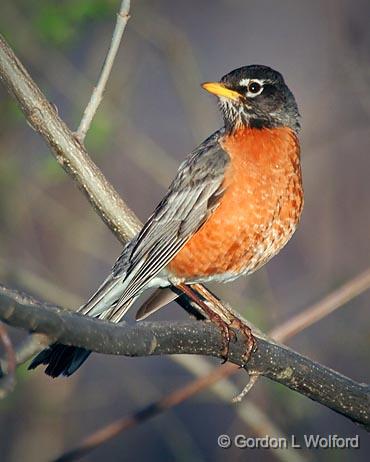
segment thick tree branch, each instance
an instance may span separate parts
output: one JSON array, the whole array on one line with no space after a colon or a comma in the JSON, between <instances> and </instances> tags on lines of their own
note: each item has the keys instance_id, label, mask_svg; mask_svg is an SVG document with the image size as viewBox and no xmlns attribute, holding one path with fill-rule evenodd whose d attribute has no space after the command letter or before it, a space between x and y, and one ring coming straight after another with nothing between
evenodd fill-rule
<instances>
[{"instance_id":1,"label":"thick tree branch","mask_svg":"<svg viewBox=\"0 0 370 462\"><path fill-rule=\"evenodd\" d=\"M101 353L130 356L144 356L168 354L197 354L220 357L222 340L219 330L210 322L143 322L130 326L126 323L116 324L98 320L67 311L60 308L40 302L25 294L0 286L0 319L13 326L48 335L51 340L82 347ZM243 359L245 345L243 336L237 331L237 341L230 345L230 361L244 367L250 375L262 375L282 384L334 410L369 429L370 423L370 390L368 385L358 383L289 349L255 332L257 339L257 349L246 365Z\"/></svg>"}]
</instances>

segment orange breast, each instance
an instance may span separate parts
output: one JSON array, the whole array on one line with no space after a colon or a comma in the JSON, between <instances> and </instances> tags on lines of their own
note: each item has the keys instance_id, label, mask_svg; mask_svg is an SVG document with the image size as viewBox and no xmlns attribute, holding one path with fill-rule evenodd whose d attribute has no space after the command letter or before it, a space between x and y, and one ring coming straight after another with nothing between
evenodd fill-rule
<instances>
[{"instance_id":1,"label":"orange breast","mask_svg":"<svg viewBox=\"0 0 370 462\"><path fill-rule=\"evenodd\" d=\"M299 220L303 203L300 163L299 145L296 135L288 128L260 129L245 128L223 140L222 145L231 158L225 177L226 190L217 209L207 221L174 258L168 267L173 274L185 280L205 280L211 275L218 275L222 279L227 279L241 273L252 272L265 263L283 247L292 235Z\"/></svg>"}]
</instances>

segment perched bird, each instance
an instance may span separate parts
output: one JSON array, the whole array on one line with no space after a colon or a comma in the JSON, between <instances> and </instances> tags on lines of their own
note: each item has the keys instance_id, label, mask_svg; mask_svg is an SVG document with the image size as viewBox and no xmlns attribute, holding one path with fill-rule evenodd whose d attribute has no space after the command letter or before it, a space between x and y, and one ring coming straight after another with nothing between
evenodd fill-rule
<instances>
[{"instance_id":1,"label":"perched bird","mask_svg":"<svg viewBox=\"0 0 370 462\"><path fill-rule=\"evenodd\" d=\"M297 135L300 127L296 101L280 73L263 65L250 65L234 70L226 75L218 82L202 84L204 89L217 96L225 125L198 146L181 165L166 194L137 236L125 246L108 277L86 304L79 309L80 313L118 323L135 300L148 288L157 288L155 294L138 310L137 319L142 319L177 296L167 288L174 288L178 295L180 290L193 299L191 285L211 281L227 282L257 270L279 252L289 240L297 227L303 205L303 194L300 161L300 147ZM78 369L91 352L84 349L56 343L38 354L30 366L31 370L41 364L47 365L46 373L52 376L70 375Z\"/></svg>"}]
</instances>

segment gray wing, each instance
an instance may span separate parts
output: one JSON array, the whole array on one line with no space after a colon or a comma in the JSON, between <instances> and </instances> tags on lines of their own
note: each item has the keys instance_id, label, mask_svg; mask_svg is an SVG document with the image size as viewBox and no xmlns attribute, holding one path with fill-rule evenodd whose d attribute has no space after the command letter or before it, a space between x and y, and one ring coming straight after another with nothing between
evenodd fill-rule
<instances>
[{"instance_id":1,"label":"gray wing","mask_svg":"<svg viewBox=\"0 0 370 462\"><path fill-rule=\"evenodd\" d=\"M212 212L219 204L224 191L223 181L225 172L230 158L218 143L222 132L216 132L196 149L180 166L176 177L170 186L168 192L137 236L125 248L112 269L112 273L85 306L80 311L96 316L113 306L112 311L115 320L120 319L130 305L130 301L135 299L155 276L166 266L207 219Z\"/></svg>"}]
</instances>

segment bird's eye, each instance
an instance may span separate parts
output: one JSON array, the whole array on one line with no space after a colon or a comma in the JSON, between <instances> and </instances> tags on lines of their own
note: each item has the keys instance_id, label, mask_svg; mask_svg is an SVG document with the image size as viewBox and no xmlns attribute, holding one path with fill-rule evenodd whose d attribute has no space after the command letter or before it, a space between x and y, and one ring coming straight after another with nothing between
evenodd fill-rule
<instances>
[{"instance_id":1,"label":"bird's eye","mask_svg":"<svg viewBox=\"0 0 370 462\"><path fill-rule=\"evenodd\" d=\"M263 88L263 87L260 83L255 81L252 81L248 84L247 91L250 95L251 96L256 96L262 92Z\"/></svg>"}]
</instances>

